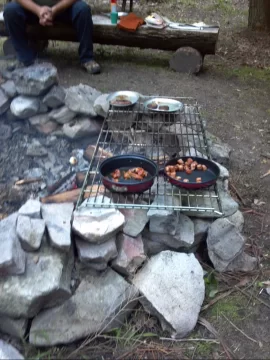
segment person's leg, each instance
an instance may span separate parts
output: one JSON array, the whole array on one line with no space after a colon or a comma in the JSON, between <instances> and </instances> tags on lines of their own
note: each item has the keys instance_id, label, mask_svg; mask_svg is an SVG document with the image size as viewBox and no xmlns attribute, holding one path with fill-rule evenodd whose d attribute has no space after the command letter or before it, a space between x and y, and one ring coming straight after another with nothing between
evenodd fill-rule
<instances>
[{"instance_id":1,"label":"person's leg","mask_svg":"<svg viewBox=\"0 0 270 360\"><path fill-rule=\"evenodd\" d=\"M65 22L70 22L74 28L76 32L79 43L79 55L81 64L85 67L89 66L89 69L85 69L92 73L96 73L100 72L100 68L98 64L94 60L92 34L93 36L93 26L91 10L89 6L82 0L78 0L68 9L62 13L57 16L55 20Z\"/></svg>"},{"instance_id":2,"label":"person's leg","mask_svg":"<svg viewBox=\"0 0 270 360\"><path fill-rule=\"evenodd\" d=\"M5 24L7 31L10 36L13 46L16 51L18 60L26 66L31 65L34 61L37 55L35 51L29 46L26 31L26 22L38 22L38 18L34 15L24 9L18 3L14 2L10 2L5 6L4 11L4 18Z\"/></svg>"}]
</instances>

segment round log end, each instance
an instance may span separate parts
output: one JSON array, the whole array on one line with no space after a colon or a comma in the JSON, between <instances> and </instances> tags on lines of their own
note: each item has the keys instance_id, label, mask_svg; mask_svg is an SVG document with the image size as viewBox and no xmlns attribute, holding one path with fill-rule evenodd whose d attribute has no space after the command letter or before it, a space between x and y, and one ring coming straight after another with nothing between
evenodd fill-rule
<instances>
[{"instance_id":1,"label":"round log end","mask_svg":"<svg viewBox=\"0 0 270 360\"><path fill-rule=\"evenodd\" d=\"M176 71L181 73L198 74L201 70L203 66L203 57L199 51L191 47L181 47L174 53L170 60L170 68Z\"/></svg>"}]
</instances>

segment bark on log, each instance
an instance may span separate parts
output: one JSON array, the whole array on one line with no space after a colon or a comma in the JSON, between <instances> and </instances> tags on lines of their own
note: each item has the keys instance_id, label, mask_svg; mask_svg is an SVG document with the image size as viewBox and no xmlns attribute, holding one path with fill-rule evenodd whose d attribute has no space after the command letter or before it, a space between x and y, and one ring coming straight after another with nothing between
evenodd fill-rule
<instances>
[{"instance_id":1,"label":"bark on log","mask_svg":"<svg viewBox=\"0 0 270 360\"><path fill-rule=\"evenodd\" d=\"M218 41L219 28L212 28L189 30L181 30L168 28L162 29L154 29L146 26L142 26L134 33L123 31L110 23L110 19L97 15L93 16L94 28L93 35L95 43L111 45L116 45L143 48L150 48L171 51L175 51L181 47L185 46L189 46L196 49L203 54L215 54L217 39ZM36 40L48 40L77 41L75 33L71 26L55 24L53 27L44 27L37 25L28 27L29 38ZM0 36L7 36L3 20L0 22Z\"/></svg>"},{"instance_id":2,"label":"bark on log","mask_svg":"<svg viewBox=\"0 0 270 360\"><path fill-rule=\"evenodd\" d=\"M249 14L248 25L250 29L255 30L269 30L270 28L270 1L268 0L249 0Z\"/></svg>"},{"instance_id":3,"label":"bark on log","mask_svg":"<svg viewBox=\"0 0 270 360\"><path fill-rule=\"evenodd\" d=\"M190 47L182 47L176 51L170 60L170 67L174 70L181 73L196 74L200 72L202 68L203 64L203 56L197 50Z\"/></svg>"}]
</instances>

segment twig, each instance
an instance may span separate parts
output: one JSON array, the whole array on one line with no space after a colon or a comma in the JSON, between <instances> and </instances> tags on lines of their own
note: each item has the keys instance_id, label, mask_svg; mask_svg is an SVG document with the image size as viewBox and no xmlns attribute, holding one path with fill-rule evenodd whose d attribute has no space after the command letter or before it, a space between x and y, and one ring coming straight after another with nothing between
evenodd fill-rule
<instances>
[{"instance_id":1,"label":"twig","mask_svg":"<svg viewBox=\"0 0 270 360\"><path fill-rule=\"evenodd\" d=\"M234 185L230 182L230 186L237 196L238 198L245 207L245 203L241 195Z\"/></svg>"},{"instance_id":2,"label":"twig","mask_svg":"<svg viewBox=\"0 0 270 360\"><path fill-rule=\"evenodd\" d=\"M258 344L258 345L260 344L259 341L256 340L250 337L246 334L231 321L223 314L225 313L222 313L222 316L237 330L248 339L253 342Z\"/></svg>"},{"instance_id":3,"label":"twig","mask_svg":"<svg viewBox=\"0 0 270 360\"><path fill-rule=\"evenodd\" d=\"M40 177L41 178L31 178L19 180L15 182L15 185L21 185L28 184L41 181L44 180Z\"/></svg>"},{"instance_id":4,"label":"twig","mask_svg":"<svg viewBox=\"0 0 270 360\"><path fill-rule=\"evenodd\" d=\"M167 338L161 337L158 339L163 341L180 342L208 342L213 343L220 344L220 341L212 339L199 338L183 339L179 339Z\"/></svg>"},{"instance_id":5,"label":"twig","mask_svg":"<svg viewBox=\"0 0 270 360\"><path fill-rule=\"evenodd\" d=\"M233 292L237 290L234 289L232 289L230 290L225 293L221 294L214 299L210 301L210 302L203 307L202 307L201 311L205 311L206 310L211 306L213 305L220 300L228 296Z\"/></svg>"},{"instance_id":6,"label":"twig","mask_svg":"<svg viewBox=\"0 0 270 360\"><path fill-rule=\"evenodd\" d=\"M268 304L263 300L259 298L253 294L249 293L247 293L241 289L239 287L238 290L242 292L246 297L250 298L250 296L253 297L261 303L270 309L270 305Z\"/></svg>"},{"instance_id":7,"label":"twig","mask_svg":"<svg viewBox=\"0 0 270 360\"><path fill-rule=\"evenodd\" d=\"M265 214L254 211L256 210L250 209L249 210L243 211L243 213L248 214L250 213L256 215L260 216L264 216Z\"/></svg>"},{"instance_id":8,"label":"twig","mask_svg":"<svg viewBox=\"0 0 270 360\"><path fill-rule=\"evenodd\" d=\"M270 175L270 170L268 170L265 174L260 177L260 179L262 179Z\"/></svg>"}]
</instances>

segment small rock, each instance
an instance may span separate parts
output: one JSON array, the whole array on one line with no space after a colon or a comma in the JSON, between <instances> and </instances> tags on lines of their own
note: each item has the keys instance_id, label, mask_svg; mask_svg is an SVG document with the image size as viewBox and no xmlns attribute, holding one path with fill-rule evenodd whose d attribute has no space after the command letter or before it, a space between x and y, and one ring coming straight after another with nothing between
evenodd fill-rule
<instances>
[{"instance_id":1,"label":"small rock","mask_svg":"<svg viewBox=\"0 0 270 360\"><path fill-rule=\"evenodd\" d=\"M244 225L244 217L241 211L237 210L233 215L227 217L228 220L237 228L239 232L242 232Z\"/></svg>"},{"instance_id":2,"label":"small rock","mask_svg":"<svg viewBox=\"0 0 270 360\"><path fill-rule=\"evenodd\" d=\"M0 115L4 114L9 108L9 100L8 98L3 91L3 90L0 89Z\"/></svg>"},{"instance_id":3,"label":"small rock","mask_svg":"<svg viewBox=\"0 0 270 360\"><path fill-rule=\"evenodd\" d=\"M223 215L226 217L231 216L237 212L239 208L239 204L233 199L227 191L219 191L220 198L222 207Z\"/></svg>"},{"instance_id":4,"label":"small rock","mask_svg":"<svg viewBox=\"0 0 270 360\"><path fill-rule=\"evenodd\" d=\"M53 110L48 114L49 118L55 121L60 124L65 124L69 122L76 117L76 112L74 112L67 107L68 106L64 106Z\"/></svg>"},{"instance_id":5,"label":"small rock","mask_svg":"<svg viewBox=\"0 0 270 360\"><path fill-rule=\"evenodd\" d=\"M18 214L16 213L11 215L0 221L0 232L1 236L0 247L0 275L18 275L23 274L25 270L26 256L25 252L22 249L18 238L16 232L16 223Z\"/></svg>"},{"instance_id":6,"label":"small rock","mask_svg":"<svg viewBox=\"0 0 270 360\"><path fill-rule=\"evenodd\" d=\"M157 234L163 234L158 238L163 239L163 243L173 248L178 249L182 247L185 248L191 248L194 244L194 225L191 219L187 216L180 213L178 213L166 217L162 216L151 216L150 221L149 228L150 232Z\"/></svg>"},{"instance_id":7,"label":"small rock","mask_svg":"<svg viewBox=\"0 0 270 360\"><path fill-rule=\"evenodd\" d=\"M74 207L74 203L64 203L60 204L42 204L42 217L45 221L47 228L51 245L55 247L68 252L70 248L71 244L71 219Z\"/></svg>"},{"instance_id":8,"label":"small rock","mask_svg":"<svg viewBox=\"0 0 270 360\"><path fill-rule=\"evenodd\" d=\"M65 302L71 295L70 287L71 273L74 263L73 250L68 253L61 252L44 244L39 251L39 260L36 264L36 255L27 252L27 257L26 270L24 274L19 276L14 276L0 277L0 313L13 318L32 318L42 309L56 306Z\"/></svg>"},{"instance_id":9,"label":"small rock","mask_svg":"<svg viewBox=\"0 0 270 360\"><path fill-rule=\"evenodd\" d=\"M12 127L10 125L6 125L2 123L0 125L0 140L7 140L12 137Z\"/></svg>"},{"instance_id":10,"label":"small rock","mask_svg":"<svg viewBox=\"0 0 270 360\"><path fill-rule=\"evenodd\" d=\"M8 98L14 98L17 94L16 88L14 82L15 81L9 80L8 81L1 85L1 87L4 92Z\"/></svg>"},{"instance_id":11,"label":"small rock","mask_svg":"<svg viewBox=\"0 0 270 360\"><path fill-rule=\"evenodd\" d=\"M226 272L227 271L235 272L238 271L247 272L252 271L256 268L257 264L257 259L254 257L250 256L247 254L243 252L232 261L227 268Z\"/></svg>"},{"instance_id":12,"label":"small rock","mask_svg":"<svg viewBox=\"0 0 270 360\"><path fill-rule=\"evenodd\" d=\"M44 114L48 112L48 108L45 104L40 101L40 105L39 109L38 114Z\"/></svg>"},{"instance_id":13,"label":"small rock","mask_svg":"<svg viewBox=\"0 0 270 360\"><path fill-rule=\"evenodd\" d=\"M138 209L121 209L120 211L125 217L125 224L123 230L123 232L127 235L132 237L136 237L142 232L149 220L148 216L147 215L148 210Z\"/></svg>"},{"instance_id":14,"label":"small rock","mask_svg":"<svg viewBox=\"0 0 270 360\"><path fill-rule=\"evenodd\" d=\"M45 134L49 134L53 132L58 128L58 124L55 121L51 120L48 114L39 114L28 119L32 126L33 126L40 132Z\"/></svg>"},{"instance_id":15,"label":"small rock","mask_svg":"<svg viewBox=\"0 0 270 360\"><path fill-rule=\"evenodd\" d=\"M209 227L207 239L208 254L216 270L221 272L226 271L233 260L243 252L245 242L245 238L241 235L236 227L229 221L225 218L221 218L214 221L212 225Z\"/></svg>"},{"instance_id":16,"label":"small rock","mask_svg":"<svg viewBox=\"0 0 270 360\"><path fill-rule=\"evenodd\" d=\"M94 108L94 102L102 93L87 85L79 84L78 86L74 86L67 89L66 92L65 105L71 110L78 113L95 117L97 114Z\"/></svg>"},{"instance_id":17,"label":"small rock","mask_svg":"<svg viewBox=\"0 0 270 360\"><path fill-rule=\"evenodd\" d=\"M17 225L17 234L21 242L22 247L24 250L29 252L38 250L40 248L42 239L45 231L45 224L44 220L40 219L31 219L31 218L27 216L20 215L18 216Z\"/></svg>"},{"instance_id":18,"label":"small rock","mask_svg":"<svg viewBox=\"0 0 270 360\"><path fill-rule=\"evenodd\" d=\"M226 180L229 179L229 171L222 165L214 161L214 163L218 166L220 171L220 176L218 177L222 180Z\"/></svg>"},{"instance_id":19,"label":"small rock","mask_svg":"<svg viewBox=\"0 0 270 360\"><path fill-rule=\"evenodd\" d=\"M22 95L38 96L44 94L50 87L58 82L57 70L52 64L46 63L36 64L28 67L15 70L12 74L12 78L15 84L17 92Z\"/></svg>"},{"instance_id":20,"label":"small rock","mask_svg":"<svg viewBox=\"0 0 270 360\"><path fill-rule=\"evenodd\" d=\"M37 114L39 110L40 105L40 101L36 98L33 97L19 96L15 98L14 98L11 103L10 105L10 109L13 114L14 115L22 119L26 119L31 117Z\"/></svg>"},{"instance_id":21,"label":"small rock","mask_svg":"<svg viewBox=\"0 0 270 360\"><path fill-rule=\"evenodd\" d=\"M83 118L76 118L71 121L71 122L63 124L63 132L67 137L72 139L76 139L88 136L97 136L100 132L102 124L101 122L96 120L90 119L86 117L81 117Z\"/></svg>"},{"instance_id":22,"label":"small rock","mask_svg":"<svg viewBox=\"0 0 270 360\"><path fill-rule=\"evenodd\" d=\"M192 220L194 225L194 229L195 237L194 245L198 245L199 244L203 241L206 240L207 236L208 230L212 222L212 220L197 218L193 218Z\"/></svg>"},{"instance_id":23,"label":"small rock","mask_svg":"<svg viewBox=\"0 0 270 360\"><path fill-rule=\"evenodd\" d=\"M11 336L16 338L23 339L25 335L27 329L28 323L28 319L21 318L19 319L15 319L8 317L4 315L0 315L0 331ZM0 352L0 359L2 359L1 354L1 349Z\"/></svg>"},{"instance_id":24,"label":"small rock","mask_svg":"<svg viewBox=\"0 0 270 360\"><path fill-rule=\"evenodd\" d=\"M19 209L19 215L23 215L27 216L31 218L40 219L41 217L40 210L41 212L41 205L39 201L38 200L30 199ZM33 176L33 177L37 177L36 176ZM38 177L40 177L41 176L37 176ZM34 170L33 168L32 170Z\"/></svg>"},{"instance_id":25,"label":"small rock","mask_svg":"<svg viewBox=\"0 0 270 360\"><path fill-rule=\"evenodd\" d=\"M95 269L99 270L103 270L107 267L107 263L112 259L114 259L117 255L116 241L115 237L114 237L107 241L101 244L91 244L76 237L75 241L78 253L78 256L81 262L86 264L93 265ZM97 269L98 265L101 266Z\"/></svg>"},{"instance_id":26,"label":"small rock","mask_svg":"<svg viewBox=\"0 0 270 360\"><path fill-rule=\"evenodd\" d=\"M154 206L158 205L159 206L181 206L181 203L179 198L177 197L166 196L166 194L159 194L158 196L157 194L152 204ZM168 210L150 209L147 214L149 218L157 216L160 217L166 217L174 214L174 211L169 209Z\"/></svg>"},{"instance_id":27,"label":"small rock","mask_svg":"<svg viewBox=\"0 0 270 360\"><path fill-rule=\"evenodd\" d=\"M41 312L33 321L30 331L30 343L36 346L52 346L58 344L68 344L96 333L108 331L113 328L119 328L127 318L134 306L136 306L138 293L135 288L127 283L122 277L109 268L104 274L89 273L89 270L84 276L74 295L61 306ZM45 332L46 336L41 335Z\"/></svg>"},{"instance_id":28,"label":"small rock","mask_svg":"<svg viewBox=\"0 0 270 360\"><path fill-rule=\"evenodd\" d=\"M142 237L144 245L145 252L149 257L157 254L163 251L168 250L173 250L173 249L163 243L161 243L154 241L153 242L150 238L150 236L145 236L146 230L143 231ZM149 232L146 233L149 234Z\"/></svg>"},{"instance_id":29,"label":"small rock","mask_svg":"<svg viewBox=\"0 0 270 360\"><path fill-rule=\"evenodd\" d=\"M212 134L207 131L206 132L206 136L208 140L209 146L210 154L213 159L214 160L220 164L227 166L229 165L230 154L231 152L231 147L227 144L223 143L219 138Z\"/></svg>"},{"instance_id":30,"label":"small rock","mask_svg":"<svg viewBox=\"0 0 270 360\"><path fill-rule=\"evenodd\" d=\"M7 343L0 339L0 359L7 360L15 360L13 359L20 360L24 360L24 357L19 353L17 349L16 349L11 345Z\"/></svg>"},{"instance_id":31,"label":"small rock","mask_svg":"<svg viewBox=\"0 0 270 360\"><path fill-rule=\"evenodd\" d=\"M65 97L65 93L64 89L60 86L53 86L50 91L46 94L42 101L47 107L55 109L58 108L64 104Z\"/></svg>"},{"instance_id":32,"label":"small rock","mask_svg":"<svg viewBox=\"0 0 270 360\"><path fill-rule=\"evenodd\" d=\"M205 289L203 275L203 269L193 254L178 253L170 251L164 251L157 255L152 257L140 271L135 276L133 282L143 296L140 301L147 312L159 318L163 329L168 331L176 338L182 338L188 335L194 328L197 322L205 294Z\"/></svg>"},{"instance_id":33,"label":"small rock","mask_svg":"<svg viewBox=\"0 0 270 360\"><path fill-rule=\"evenodd\" d=\"M109 94L102 94L95 99L94 104L94 109L97 114L98 115L104 117L105 119L109 110L110 105L107 99L107 98Z\"/></svg>"},{"instance_id":34,"label":"small rock","mask_svg":"<svg viewBox=\"0 0 270 360\"><path fill-rule=\"evenodd\" d=\"M6 120L10 121L11 122L21 120L21 119L17 117L11 112L10 108L6 111L5 116Z\"/></svg>"},{"instance_id":35,"label":"small rock","mask_svg":"<svg viewBox=\"0 0 270 360\"><path fill-rule=\"evenodd\" d=\"M31 143L27 145L26 155L28 156L39 157L43 157L48 155L48 152L46 148L42 146L38 140L34 139L33 139Z\"/></svg>"},{"instance_id":36,"label":"small rock","mask_svg":"<svg viewBox=\"0 0 270 360\"><path fill-rule=\"evenodd\" d=\"M99 208L91 208L87 207L87 204L91 204L95 199L90 198L83 202L81 206L74 212L72 228L75 233L83 239L91 243L102 243L108 240L114 236L118 232L122 229L125 221L124 215L120 213L117 209L109 208L111 209ZM96 201L98 202L102 198L103 203L108 204L112 202L108 197L98 196ZM88 225L91 223L91 226Z\"/></svg>"},{"instance_id":37,"label":"small rock","mask_svg":"<svg viewBox=\"0 0 270 360\"><path fill-rule=\"evenodd\" d=\"M128 236L125 234L117 234L117 241L118 255L116 259L112 263L112 267L117 271L124 275L133 275L146 259L144 251L144 246L141 235L135 238Z\"/></svg>"}]
</instances>

